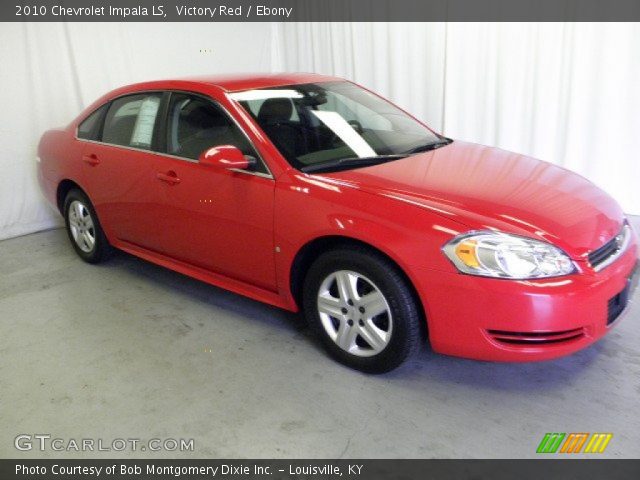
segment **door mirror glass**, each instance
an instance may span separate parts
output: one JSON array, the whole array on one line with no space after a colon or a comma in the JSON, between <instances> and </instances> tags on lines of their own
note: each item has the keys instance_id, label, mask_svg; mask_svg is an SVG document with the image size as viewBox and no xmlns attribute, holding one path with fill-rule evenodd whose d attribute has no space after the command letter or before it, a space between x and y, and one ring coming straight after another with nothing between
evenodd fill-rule
<instances>
[{"instance_id":1,"label":"door mirror glass","mask_svg":"<svg viewBox=\"0 0 640 480\"><path fill-rule=\"evenodd\" d=\"M237 147L230 145L221 145L204 150L198 159L200 164L222 169L248 169L255 165L256 159L252 157L246 156Z\"/></svg>"}]
</instances>

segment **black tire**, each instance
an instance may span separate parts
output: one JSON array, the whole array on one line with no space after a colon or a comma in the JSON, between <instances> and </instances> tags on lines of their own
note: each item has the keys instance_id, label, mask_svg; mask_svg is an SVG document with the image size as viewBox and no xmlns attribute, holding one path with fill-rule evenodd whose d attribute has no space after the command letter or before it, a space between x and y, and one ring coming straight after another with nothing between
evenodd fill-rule
<instances>
[{"instance_id":1,"label":"black tire","mask_svg":"<svg viewBox=\"0 0 640 480\"><path fill-rule=\"evenodd\" d=\"M105 260L110 256L113 250L106 237L103 231L94 208L91 202L84 192L78 189L71 189L65 198L63 211L67 233L73 248L81 259L88 263L96 264ZM87 214L90 219L92 226L86 229L92 236L94 240L93 244L88 248L89 244L76 240L72 229L70 216L71 214L71 207L75 202L79 202L84 208L83 212ZM84 216L85 222L88 216Z\"/></svg>"},{"instance_id":2,"label":"black tire","mask_svg":"<svg viewBox=\"0 0 640 480\"><path fill-rule=\"evenodd\" d=\"M396 368L417 351L424 337L421 324L423 320L417 300L407 280L395 264L381 254L364 247L348 247L328 252L322 255L312 264L305 277L303 292L303 306L304 314L311 327L319 337L329 354L340 362L355 369L369 373L384 373ZM361 275L371 282L376 289L384 296L392 320L389 339L384 348L378 353L362 356L350 352L342 348L333 340L322 321L318 306L318 299L321 289L325 290L329 277L340 271L349 271ZM341 322L330 314L323 317L332 321L336 330ZM362 320L354 320L363 326ZM361 343L364 338L355 338ZM333 288L337 289L337 279Z\"/></svg>"}]
</instances>

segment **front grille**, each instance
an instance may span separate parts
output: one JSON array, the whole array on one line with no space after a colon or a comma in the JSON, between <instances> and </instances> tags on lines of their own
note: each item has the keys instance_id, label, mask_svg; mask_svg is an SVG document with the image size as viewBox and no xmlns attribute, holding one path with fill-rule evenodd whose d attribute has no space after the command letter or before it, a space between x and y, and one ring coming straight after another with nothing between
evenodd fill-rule
<instances>
[{"instance_id":1,"label":"front grille","mask_svg":"<svg viewBox=\"0 0 640 480\"><path fill-rule=\"evenodd\" d=\"M606 243L600 248L589 253L588 257L590 265L595 268L612 255L617 251L618 247L618 242L617 237L613 237L610 241Z\"/></svg>"},{"instance_id":2,"label":"front grille","mask_svg":"<svg viewBox=\"0 0 640 480\"><path fill-rule=\"evenodd\" d=\"M627 246L630 234L629 226L625 224L619 234L614 237L602 246L588 254L588 261L592 268L599 270L605 267L615 260Z\"/></svg>"},{"instance_id":3,"label":"front grille","mask_svg":"<svg viewBox=\"0 0 640 480\"><path fill-rule=\"evenodd\" d=\"M488 332L494 340L501 343L515 345L527 345L532 346L553 344L572 341L580 338L584 336L584 329L582 328L568 330L551 332L516 332L496 330L488 330Z\"/></svg>"}]
</instances>

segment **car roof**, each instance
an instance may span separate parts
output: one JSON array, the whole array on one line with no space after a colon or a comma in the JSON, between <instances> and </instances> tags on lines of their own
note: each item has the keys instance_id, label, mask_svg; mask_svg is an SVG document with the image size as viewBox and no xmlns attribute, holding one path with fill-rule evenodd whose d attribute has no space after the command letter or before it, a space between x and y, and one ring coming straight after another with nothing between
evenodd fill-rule
<instances>
[{"instance_id":1,"label":"car roof","mask_svg":"<svg viewBox=\"0 0 640 480\"><path fill-rule=\"evenodd\" d=\"M148 81L123 86L105 94L90 105L76 118L72 125L76 125L99 106L119 96L136 93L141 91L150 90L178 89L199 90L208 87L216 88L226 92L233 92L263 88L309 83L317 83L333 81L346 81L339 77L309 73L246 73L242 74L232 74L201 76Z\"/></svg>"},{"instance_id":2,"label":"car roof","mask_svg":"<svg viewBox=\"0 0 640 480\"><path fill-rule=\"evenodd\" d=\"M317 74L313 73L254 73L252 74L235 74L193 77L186 80L195 81L214 85L229 92L288 85L319 82L336 81L344 80L337 77Z\"/></svg>"},{"instance_id":3,"label":"car roof","mask_svg":"<svg viewBox=\"0 0 640 480\"><path fill-rule=\"evenodd\" d=\"M180 83L197 84L217 87L227 92L232 92L255 89L307 83L313 83L333 81L343 81L344 79L338 77L309 73L247 73L245 74L232 74L200 76L183 78L167 79L159 81L145 82L123 87L129 90L136 90L149 87L162 88L165 86L169 87Z\"/></svg>"}]
</instances>

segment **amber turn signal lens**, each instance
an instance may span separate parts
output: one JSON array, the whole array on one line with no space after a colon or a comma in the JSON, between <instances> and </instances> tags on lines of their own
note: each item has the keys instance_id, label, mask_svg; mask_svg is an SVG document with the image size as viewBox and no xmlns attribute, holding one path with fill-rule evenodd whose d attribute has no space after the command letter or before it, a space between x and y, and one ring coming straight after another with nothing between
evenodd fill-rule
<instances>
[{"instance_id":1,"label":"amber turn signal lens","mask_svg":"<svg viewBox=\"0 0 640 480\"><path fill-rule=\"evenodd\" d=\"M476 253L477 240L465 240L458 244L455 248L455 253L460 260L468 267L479 267L479 264Z\"/></svg>"}]
</instances>

